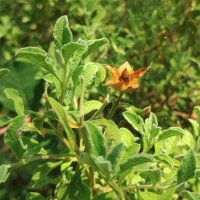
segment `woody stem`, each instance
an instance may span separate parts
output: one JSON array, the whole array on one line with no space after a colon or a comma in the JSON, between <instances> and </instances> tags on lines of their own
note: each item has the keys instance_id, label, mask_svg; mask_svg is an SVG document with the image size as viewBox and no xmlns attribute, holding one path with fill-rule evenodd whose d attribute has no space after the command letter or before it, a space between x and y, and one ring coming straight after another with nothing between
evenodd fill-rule
<instances>
[{"instance_id":1,"label":"woody stem","mask_svg":"<svg viewBox=\"0 0 200 200\"><path fill-rule=\"evenodd\" d=\"M120 101L123 94L123 92L122 90L116 102L114 102L108 115L107 119L111 119L115 112L118 107Z\"/></svg>"}]
</instances>

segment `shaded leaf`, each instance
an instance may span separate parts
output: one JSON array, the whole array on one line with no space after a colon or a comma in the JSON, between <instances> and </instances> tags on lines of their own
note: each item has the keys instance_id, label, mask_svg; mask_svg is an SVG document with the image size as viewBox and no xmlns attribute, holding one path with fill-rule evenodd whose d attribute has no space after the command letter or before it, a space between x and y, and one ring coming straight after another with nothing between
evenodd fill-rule
<instances>
[{"instance_id":1,"label":"shaded leaf","mask_svg":"<svg viewBox=\"0 0 200 200\"><path fill-rule=\"evenodd\" d=\"M15 118L14 118L9 125L4 136L4 139L5 143L9 145L12 151L16 154L19 159L22 158L23 154L24 154L25 150L22 140L21 136L18 133L23 126L25 121L25 116L19 116Z\"/></svg>"},{"instance_id":2,"label":"shaded leaf","mask_svg":"<svg viewBox=\"0 0 200 200\"><path fill-rule=\"evenodd\" d=\"M36 192L31 192L27 194L26 199L27 200L45 200L45 198L40 194Z\"/></svg>"},{"instance_id":3,"label":"shaded leaf","mask_svg":"<svg viewBox=\"0 0 200 200\"><path fill-rule=\"evenodd\" d=\"M0 68L0 78L4 77L9 71L7 68Z\"/></svg>"},{"instance_id":4,"label":"shaded leaf","mask_svg":"<svg viewBox=\"0 0 200 200\"><path fill-rule=\"evenodd\" d=\"M151 155L145 154L139 154L135 155L130 158L122 164L120 166L120 171L122 172L140 164L148 162L152 162L153 161L153 157Z\"/></svg>"},{"instance_id":5,"label":"shaded leaf","mask_svg":"<svg viewBox=\"0 0 200 200\"><path fill-rule=\"evenodd\" d=\"M6 182L7 179L9 175L9 172L8 171L10 167L10 165L0 165L0 183L2 183Z\"/></svg>"},{"instance_id":6,"label":"shaded leaf","mask_svg":"<svg viewBox=\"0 0 200 200\"><path fill-rule=\"evenodd\" d=\"M5 94L7 98L12 100L13 101L15 110L18 115L24 115L24 105L22 97L21 98L17 90L10 88L6 88L4 91Z\"/></svg>"},{"instance_id":7,"label":"shaded leaf","mask_svg":"<svg viewBox=\"0 0 200 200\"><path fill-rule=\"evenodd\" d=\"M91 122L89 122L89 121L85 123L86 129L89 137L89 141L91 144L91 150L92 154L96 155L97 156L105 156L106 154L106 147L104 141L104 137L101 131L98 127L99 126L97 126Z\"/></svg>"},{"instance_id":8,"label":"shaded leaf","mask_svg":"<svg viewBox=\"0 0 200 200\"><path fill-rule=\"evenodd\" d=\"M113 167L114 170L119 164L119 160L120 162L121 156L122 156L124 151L124 147L123 143L119 143L117 144L107 153L106 158L106 159L110 161Z\"/></svg>"},{"instance_id":9,"label":"shaded leaf","mask_svg":"<svg viewBox=\"0 0 200 200\"><path fill-rule=\"evenodd\" d=\"M144 178L146 181L150 181L151 183L155 185L155 184L159 182L161 178L161 173L160 169L151 169L147 171L142 171L140 174L140 176Z\"/></svg>"},{"instance_id":10,"label":"shaded leaf","mask_svg":"<svg viewBox=\"0 0 200 200\"><path fill-rule=\"evenodd\" d=\"M65 131L69 141L69 143L72 149L75 150L77 148L76 145L76 140L73 130L71 128L67 119L67 115L63 106L58 102L54 99L50 97L48 97L49 102L52 107L56 113L60 122L62 125Z\"/></svg>"},{"instance_id":11,"label":"shaded leaf","mask_svg":"<svg viewBox=\"0 0 200 200\"><path fill-rule=\"evenodd\" d=\"M29 187L31 187L33 189L39 189L45 185L50 184L48 183L53 183L57 182L56 179L56 177L54 178L48 176L49 173L54 169L59 166L62 162L63 161L58 161L60 162L46 162L46 163L41 165L37 167L35 171L34 170L33 174L30 184L29 182Z\"/></svg>"},{"instance_id":12,"label":"shaded leaf","mask_svg":"<svg viewBox=\"0 0 200 200\"><path fill-rule=\"evenodd\" d=\"M177 175L177 180L178 184L179 184L186 181L191 178L194 177L196 168L196 160L195 155L193 150L189 150L183 159L178 170Z\"/></svg>"},{"instance_id":13,"label":"shaded leaf","mask_svg":"<svg viewBox=\"0 0 200 200\"><path fill-rule=\"evenodd\" d=\"M198 192L194 192L186 191L186 190L182 192L181 191L180 196L186 198L188 200L199 200L200 198L200 193Z\"/></svg>"},{"instance_id":14,"label":"shaded leaf","mask_svg":"<svg viewBox=\"0 0 200 200\"><path fill-rule=\"evenodd\" d=\"M54 73L53 67L49 60L48 54L42 49L38 47L24 47L26 48L22 48L16 51L16 54L15 54L17 58L24 59L34 65L39 66L45 69L49 72L55 75L56 77L55 71Z\"/></svg>"}]
</instances>

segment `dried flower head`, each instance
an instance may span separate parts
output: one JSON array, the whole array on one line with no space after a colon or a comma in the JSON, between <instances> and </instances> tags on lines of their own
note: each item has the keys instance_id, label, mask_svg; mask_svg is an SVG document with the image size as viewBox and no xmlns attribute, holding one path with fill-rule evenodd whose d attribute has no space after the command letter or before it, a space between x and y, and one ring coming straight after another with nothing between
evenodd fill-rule
<instances>
[{"instance_id":1,"label":"dried flower head","mask_svg":"<svg viewBox=\"0 0 200 200\"><path fill-rule=\"evenodd\" d=\"M120 91L125 91L138 88L139 86L139 80L150 67L142 68L136 71L133 70L130 64L126 61L126 62L119 67L120 68L115 68L107 65L103 65L108 69L110 75L110 79L108 79L104 85L106 86L111 85L116 89Z\"/></svg>"}]
</instances>

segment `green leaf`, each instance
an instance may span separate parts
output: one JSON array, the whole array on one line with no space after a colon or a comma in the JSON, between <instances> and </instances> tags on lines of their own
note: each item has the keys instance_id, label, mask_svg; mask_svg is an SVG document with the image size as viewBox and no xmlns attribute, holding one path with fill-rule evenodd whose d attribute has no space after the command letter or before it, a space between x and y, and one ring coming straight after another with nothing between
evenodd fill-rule
<instances>
[{"instance_id":1,"label":"green leaf","mask_svg":"<svg viewBox=\"0 0 200 200\"><path fill-rule=\"evenodd\" d=\"M59 100L61 93L61 82L52 74L48 74L42 78L44 79L44 80L55 85L56 95L56 96ZM61 76L63 72L63 70L58 70L57 72L57 76L60 77L61 77Z\"/></svg>"},{"instance_id":2,"label":"green leaf","mask_svg":"<svg viewBox=\"0 0 200 200\"><path fill-rule=\"evenodd\" d=\"M159 137L158 141L160 141L166 139L170 137L183 135L184 134L184 130L180 128L176 127L171 127L168 129L163 131L163 133L159 135Z\"/></svg>"},{"instance_id":3,"label":"green leaf","mask_svg":"<svg viewBox=\"0 0 200 200\"><path fill-rule=\"evenodd\" d=\"M2 127L8 124L9 124L9 123L11 120L9 117L5 116L0 116L0 127Z\"/></svg>"},{"instance_id":4,"label":"green leaf","mask_svg":"<svg viewBox=\"0 0 200 200\"><path fill-rule=\"evenodd\" d=\"M91 145L91 151L92 155L101 156L105 156L106 154L106 147L104 141L104 137L101 130L96 125L91 122L89 122L89 121L85 123L86 129L87 132L89 137L89 141Z\"/></svg>"},{"instance_id":5,"label":"green leaf","mask_svg":"<svg viewBox=\"0 0 200 200\"><path fill-rule=\"evenodd\" d=\"M189 119L190 124L191 123L194 133L196 137L199 135L199 125L197 121L192 119Z\"/></svg>"},{"instance_id":6,"label":"green leaf","mask_svg":"<svg viewBox=\"0 0 200 200\"><path fill-rule=\"evenodd\" d=\"M61 49L63 45L64 45L72 41L73 39L73 37L69 27L68 17L66 15L61 17L56 21L56 23L54 27L53 34L55 41L55 43L58 49Z\"/></svg>"},{"instance_id":7,"label":"green leaf","mask_svg":"<svg viewBox=\"0 0 200 200\"><path fill-rule=\"evenodd\" d=\"M38 89L38 87L36 91L36 87L40 81L35 79L35 76L39 69L38 67L32 66L30 68L30 64L15 62L14 65L9 68L10 72L6 76L6 78L0 79L0 94L3 94L4 89L7 88L11 88L15 89L20 92L20 94L23 98L24 104L26 108L30 107L30 105L32 109L38 109L35 107L38 107L40 101L40 97L36 99L36 92L37 90L37 95L39 95L42 89ZM0 101L1 103L4 107L5 108L9 110L14 111L14 109L12 101L8 101L7 97L4 95L0 95Z\"/></svg>"},{"instance_id":8,"label":"green leaf","mask_svg":"<svg viewBox=\"0 0 200 200\"><path fill-rule=\"evenodd\" d=\"M108 120L104 118L98 118L100 119L93 120L91 121L95 124L99 126L102 126L105 130L105 137L107 146L111 147L113 143L114 144L121 142L121 139L120 130L116 124L111 120Z\"/></svg>"},{"instance_id":9,"label":"green leaf","mask_svg":"<svg viewBox=\"0 0 200 200\"><path fill-rule=\"evenodd\" d=\"M158 125L157 119L155 115L155 114L151 112L150 116L145 121L145 134L149 137L147 138L151 141L155 139L160 134L161 130L160 126L159 128Z\"/></svg>"},{"instance_id":10,"label":"green leaf","mask_svg":"<svg viewBox=\"0 0 200 200\"><path fill-rule=\"evenodd\" d=\"M99 156L95 158L94 161L96 165L96 166L103 174L105 176L109 179L112 177L113 172L112 168L113 170L111 162L107 160L103 157L101 156Z\"/></svg>"},{"instance_id":11,"label":"green leaf","mask_svg":"<svg viewBox=\"0 0 200 200\"><path fill-rule=\"evenodd\" d=\"M0 165L0 183L2 183L6 182L7 179L9 175L9 172L8 171L10 167L10 165Z\"/></svg>"},{"instance_id":12,"label":"green leaf","mask_svg":"<svg viewBox=\"0 0 200 200\"><path fill-rule=\"evenodd\" d=\"M172 188L165 190L161 196L160 199L165 200L172 200L173 198L173 196L175 192L175 188Z\"/></svg>"},{"instance_id":13,"label":"green leaf","mask_svg":"<svg viewBox=\"0 0 200 200\"><path fill-rule=\"evenodd\" d=\"M40 143L32 138L26 136L25 135L22 139L24 146L24 148L26 151L23 156L24 157L28 157L36 155L46 155L47 153L47 152L40 144Z\"/></svg>"},{"instance_id":14,"label":"green leaf","mask_svg":"<svg viewBox=\"0 0 200 200\"><path fill-rule=\"evenodd\" d=\"M123 144L127 147L131 146L135 141L133 134L127 129L125 128L120 128L121 142L123 142Z\"/></svg>"},{"instance_id":15,"label":"green leaf","mask_svg":"<svg viewBox=\"0 0 200 200\"><path fill-rule=\"evenodd\" d=\"M23 100L20 96L17 90L10 88L6 88L4 91L5 94L7 98L12 100L13 101L15 110L18 115L24 115L24 105Z\"/></svg>"},{"instance_id":16,"label":"green leaf","mask_svg":"<svg viewBox=\"0 0 200 200\"><path fill-rule=\"evenodd\" d=\"M142 171L140 174L140 176L144 178L146 181L150 181L151 183L155 185L155 184L159 182L161 178L161 170L159 169L151 169L147 171Z\"/></svg>"},{"instance_id":17,"label":"green leaf","mask_svg":"<svg viewBox=\"0 0 200 200\"><path fill-rule=\"evenodd\" d=\"M157 194L152 192L139 192L140 196L141 196L142 200L161 200L160 197L161 196Z\"/></svg>"},{"instance_id":18,"label":"green leaf","mask_svg":"<svg viewBox=\"0 0 200 200\"><path fill-rule=\"evenodd\" d=\"M4 136L4 139L5 143L9 145L12 151L16 154L19 159L22 158L23 154L24 154L25 150L22 140L21 136L18 133L23 126L25 122L25 116L19 116L15 118L14 118L9 125Z\"/></svg>"},{"instance_id":19,"label":"green leaf","mask_svg":"<svg viewBox=\"0 0 200 200\"><path fill-rule=\"evenodd\" d=\"M103 104L99 101L95 100L92 100L84 102L83 107L83 111L84 115L85 115L91 112L91 111L98 110L102 105Z\"/></svg>"},{"instance_id":20,"label":"green leaf","mask_svg":"<svg viewBox=\"0 0 200 200\"><path fill-rule=\"evenodd\" d=\"M98 86L105 80L106 76L106 72L105 68L101 65L97 65L99 66L98 70L96 74L95 82L95 86Z\"/></svg>"},{"instance_id":21,"label":"green leaf","mask_svg":"<svg viewBox=\"0 0 200 200\"><path fill-rule=\"evenodd\" d=\"M194 177L196 168L196 160L194 151L192 150L193 149L189 150L183 159L178 170L177 175L177 180L178 184L179 184L188 180L193 177Z\"/></svg>"},{"instance_id":22,"label":"green leaf","mask_svg":"<svg viewBox=\"0 0 200 200\"><path fill-rule=\"evenodd\" d=\"M84 45L84 44L76 42L70 42L72 43L65 44L62 48L62 53L65 63L66 63L73 57L77 57L77 55L78 55L82 55L86 50L87 48L88 47ZM81 58L81 56L79 58L79 62Z\"/></svg>"},{"instance_id":23,"label":"green leaf","mask_svg":"<svg viewBox=\"0 0 200 200\"><path fill-rule=\"evenodd\" d=\"M133 155L138 154L138 153L140 149L140 144L136 143L134 143L132 144L126 148L122 158L123 162L124 161L128 159L133 156Z\"/></svg>"},{"instance_id":24,"label":"green leaf","mask_svg":"<svg viewBox=\"0 0 200 200\"><path fill-rule=\"evenodd\" d=\"M107 161L108 159L111 163L114 170L119 164L119 163L124 151L124 147L123 143L119 143L117 144L107 153L106 157Z\"/></svg>"},{"instance_id":25,"label":"green leaf","mask_svg":"<svg viewBox=\"0 0 200 200\"><path fill-rule=\"evenodd\" d=\"M100 39L90 40L87 42L88 46L88 50L84 53L82 58L83 60L89 55L101 46L109 42L108 39L104 38L102 38Z\"/></svg>"},{"instance_id":26,"label":"green leaf","mask_svg":"<svg viewBox=\"0 0 200 200\"><path fill-rule=\"evenodd\" d=\"M93 200L113 200L115 196L115 193L113 192L105 192L107 193L103 193L96 195L98 196L95 196Z\"/></svg>"},{"instance_id":27,"label":"green leaf","mask_svg":"<svg viewBox=\"0 0 200 200\"><path fill-rule=\"evenodd\" d=\"M89 86L94 80L95 77L97 72L98 72L99 66L98 64L94 63L90 62L92 63L87 63L84 67L83 72L85 87Z\"/></svg>"},{"instance_id":28,"label":"green leaf","mask_svg":"<svg viewBox=\"0 0 200 200\"><path fill-rule=\"evenodd\" d=\"M159 154L154 155L154 158L166 164L172 168L173 168L174 164L173 163L173 159L169 156L167 154L161 153Z\"/></svg>"},{"instance_id":29,"label":"green leaf","mask_svg":"<svg viewBox=\"0 0 200 200\"><path fill-rule=\"evenodd\" d=\"M151 162L154 160L153 157L153 156L146 154L139 154L135 155L130 158L122 164L120 165L121 173L135 166L142 164L142 163Z\"/></svg>"},{"instance_id":30,"label":"green leaf","mask_svg":"<svg viewBox=\"0 0 200 200\"><path fill-rule=\"evenodd\" d=\"M123 115L126 120L132 125L132 127L142 135L144 135L144 124L143 119L139 116L133 113L128 112L124 112Z\"/></svg>"},{"instance_id":31,"label":"green leaf","mask_svg":"<svg viewBox=\"0 0 200 200\"><path fill-rule=\"evenodd\" d=\"M186 198L188 200L199 200L200 198L200 193L198 192L197 192L184 191L180 193L180 196Z\"/></svg>"},{"instance_id":32,"label":"green leaf","mask_svg":"<svg viewBox=\"0 0 200 200\"><path fill-rule=\"evenodd\" d=\"M45 69L49 72L55 75L56 77L55 71L54 73L53 67L49 60L48 54L42 49L38 47L24 47L26 48L22 48L16 51L16 54L15 54L17 58L24 59L34 65L39 66Z\"/></svg>"},{"instance_id":33,"label":"green leaf","mask_svg":"<svg viewBox=\"0 0 200 200\"><path fill-rule=\"evenodd\" d=\"M77 148L76 143L76 139L74 133L69 124L67 119L67 115L63 106L58 102L54 99L50 97L48 97L49 102L56 114L57 114L58 118L64 129L68 138L70 146L74 152Z\"/></svg>"},{"instance_id":34,"label":"green leaf","mask_svg":"<svg viewBox=\"0 0 200 200\"><path fill-rule=\"evenodd\" d=\"M45 198L40 194L36 192L31 192L27 194L26 199L27 200L45 200Z\"/></svg>"},{"instance_id":35,"label":"green leaf","mask_svg":"<svg viewBox=\"0 0 200 200\"><path fill-rule=\"evenodd\" d=\"M63 199L72 200L78 199L83 200L90 200L91 198L91 191L87 182L82 179L81 174L81 170L79 169L77 169L73 177L72 178L70 183L67 189L67 190L63 196Z\"/></svg>"},{"instance_id":36,"label":"green leaf","mask_svg":"<svg viewBox=\"0 0 200 200\"><path fill-rule=\"evenodd\" d=\"M0 68L0 78L4 77L9 71L7 68Z\"/></svg>"},{"instance_id":37,"label":"green leaf","mask_svg":"<svg viewBox=\"0 0 200 200\"><path fill-rule=\"evenodd\" d=\"M54 183L57 182L56 178L58 177L53 178L47 175L52 171L52 170L59 166L62 162L63 161L58 161L60 162L46 162L46 163L39 166L38 165L36 169L33 173L33 177L32 175L31 182L29 183L29 187L31 187L31 189L39 189L44 186L50 183Z\"/></svg>"}]
</instances>

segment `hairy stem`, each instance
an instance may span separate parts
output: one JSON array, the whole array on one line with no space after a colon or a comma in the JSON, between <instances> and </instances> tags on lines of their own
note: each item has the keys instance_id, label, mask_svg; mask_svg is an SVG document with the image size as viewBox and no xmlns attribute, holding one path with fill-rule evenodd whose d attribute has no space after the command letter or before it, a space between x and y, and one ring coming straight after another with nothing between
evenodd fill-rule
<instances>
[{"instance_id":1,"label":"hairy stem","mask_svg":"<svg viewBox=\"0 0 200 200\"><path fill-rule=\"evenodd\" d=\"M80 101L79 108L80 122L80 126L82 126L84 122L84 115L83 110L84 96L84 86L85 88L84 83L84 77L82 76L80 76L81 90Z\"/></svg>"},{"instance_id":2,"label":"hairy stem","mask_svg":"<svg viewBox=\"0 0 200 200\"><path fill-rule=\"evenodd\" d=\"M121 188L124 190L128 191L128 190L143 189L152 189L165 190L169 188L171 186L167 186L155 185L134 185L132 186L128 186Z\"/></svg>"},{"instance_id":3,"label":"hairy stem","mask_svg":"<svg viewBox=\"0 0 200 200\"><path fill-rule=\"evenodd\" d=\"M104 102L100 108L94 113L90 119L91 120L96 119L94 118L98 117L99 114L101 114L110 101L109 98L109 96L107 96L104 101Z\"/></svg>"},{"instance_id":4,"label":"hairy stem","mask_svg":"<svg viewBox=\"0 0 200 200\"><path fill-rule=\"evenodd\" d=\"M107 119L111 119L115 112L118 106L120 101L123 94L123 91L122 91L119 96L117 100L112 106L107 118Z\"/></svg>"},{"instance_id":5,"label":"hairy stem","mask_svg":"<svg viewBox=\"0 0 200 200\"><path fill-rule=\"evenodd\" d=\"M39 160L69 160L73 158L74 160L75 158L75 154L68 154L67 157L63 157L65 156L60 157L56 155L44 155L32 157L27 158L23 159L20 161L16 163L10 164L10 167L13 169L18 168L25 165L29 164L31 162Z\"/></svg>"}]
</instances>

